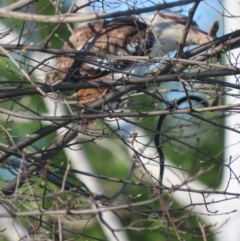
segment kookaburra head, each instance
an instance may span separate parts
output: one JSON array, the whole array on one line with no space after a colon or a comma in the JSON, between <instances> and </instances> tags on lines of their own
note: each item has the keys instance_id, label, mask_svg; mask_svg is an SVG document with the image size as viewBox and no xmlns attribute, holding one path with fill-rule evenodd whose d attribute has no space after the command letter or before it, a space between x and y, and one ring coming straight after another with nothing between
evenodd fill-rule
<instances>
[{"instance_id":1,"label":"kookaburra head","mask_svg":"<svg viewBox=\"0 0 240 241\"><path fill-rule=\"evenodd\" d=\"M185 26L188 19L185 15L175 14L171 12L162 13L158 13L153 15L149 15L144 17L145 22L148 24L150 29L153 33L155 37L155 42L154 42L152 50L150 54L151 57L157 57L163 56L168 53L174 50L177 50L178 44L181 40L185 30ZM199 45L207 43L213 40L207 33L201 30L195 21L193 21L188 31L187 36L185 43L185 46L192 45Z\"/></svg>"}]
</instances>

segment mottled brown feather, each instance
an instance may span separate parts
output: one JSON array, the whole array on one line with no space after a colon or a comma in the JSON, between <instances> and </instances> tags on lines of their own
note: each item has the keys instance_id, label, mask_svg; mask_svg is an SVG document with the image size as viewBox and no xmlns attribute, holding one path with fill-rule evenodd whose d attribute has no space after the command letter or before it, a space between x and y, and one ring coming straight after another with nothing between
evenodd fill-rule
<instances>
[{"instance_id":1,"label":"mottled brown feather","mask_svg":"<svg viewBox=\"0 0 240 241\"><path fill-rule=\"evenodd\" d=\"M126 17L124 18L120 18L110 21L98 21L87 24L75 30L68 40L63 45L62 50L69 51L87 51L98 54L99 53L103 54L122 55L144 55L152 46L153 41L151 37L151 34L146 31L147 27L145 23L139 21L132 17ZM85 56L86 60L85 61L79 52L76 58L60 57L56 57L56 64L53 70L48 73L45 79L48 84L55 84L66 81L93 81L110 79L110 72L109 68L123 68L129 63L126 61L112 61L110 62L106 59L98 57L96 62L92 62L91 64L87 63L87 57ZM78 93L78 100L82 103L88 104L99 98L108 91L108 88L104 88L100 89L90 89L80 90Z\"/></svg>"},{"instance_id":2,"label":"mottled brown feather","mask_svg":"<svg viewBox=\"0 0 240 241\"><path fill-rule=\"evenodd\" d=\"M186 23L188 19L189 18L183 15L175 14L171 12L167 13L160 13L159 11L158 15L164 19L167 19L183 25L186 25ZM199 27L198 26L198 25L193 19L192 22L191 26Z\"/></svg>"},{"instance_id":3,"label":"mottled brown feather","mask_svg":"<svg viewBox=\"0 0 240 241\"><path fill-rule=\"evenodd\" d=\"M217 21L215 21L212 25L209 31L208 35L214 39L217 37L217 33L219 29L219 22Z\"/></svg>"}]
</instances>

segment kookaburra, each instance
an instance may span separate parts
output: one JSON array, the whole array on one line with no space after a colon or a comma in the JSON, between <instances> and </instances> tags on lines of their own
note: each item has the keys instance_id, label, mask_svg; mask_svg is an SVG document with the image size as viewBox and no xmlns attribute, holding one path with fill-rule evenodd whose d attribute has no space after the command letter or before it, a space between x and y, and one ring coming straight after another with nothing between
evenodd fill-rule
<instances>
[{"instance_id":1,"label":"kookaburra","mask_svg":"<svg viewBox=\"0 0 240 241\"><path fill-rule=\"evenodd\" d=\"M76 29L64 44L62 50L70 52L78 51L74 57L56 57L56 64L51 72L49 71L45 79L50 86L61 82L72 81L104 81L113 79L113 72L119 70L123 70L128 67L135 74L140 76L144 75L147 69L146 64L141 67L137 66L138 64L129 61L111 60L104 58L104 55L123 56L140 56L147 55L151 57L158 57L163 56L169 52L177 49L177 44L181 39L184 31L187 18L182 15L171 13L157 13L157 14L145 16L142 20L132 17L124 17L106 21L94 21L87 24ZM185 45L198 45L206 43L212 40L210 36L199 28L197 24L193 21L188 33ZM88 104L102 97L110 89L106 88L99 88L97 89L80 89L77 94L77 100L82 104ZM81 56L81 51L95 53L95 59Z\"/></svg>"}]
</instances>

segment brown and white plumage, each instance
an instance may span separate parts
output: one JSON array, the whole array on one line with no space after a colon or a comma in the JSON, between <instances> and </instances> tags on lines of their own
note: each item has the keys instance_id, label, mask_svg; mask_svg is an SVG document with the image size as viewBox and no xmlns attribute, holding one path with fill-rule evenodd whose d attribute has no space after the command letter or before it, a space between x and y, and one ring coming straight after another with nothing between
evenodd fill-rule
<instances>
[{"instance_id":1,"label":"brown and white plumage","mask_svg":"<svg viewBox=\"0 0 240 241\"><path fill-rule=\"evenodd\" d=\"M166 13L159 13L155 15L149 15L143 18L147 24L151 26L151 30L154 34L157 39L156 40L153 48L151 52L151 57L162 56L172 51L177 49L177 44L181 39L183 35L185 28L186 23L188 19L186 16L169 12ZM195 21L192 21L191 27L189 29L185 44L186 45L196 45L205 44L213 39L205 32L201 30Z\"/></svg>"},{"instance_id":2,"label":"brown and white plumage","mask_svg":"<svg viewBox=\"0 0 240 241\"><path fill-rule=\"evenodd\" d=\"M46 82L51 85L61 82L70 81L95 81L108 80L112 79L112 71L109 69L123 69L131 65L128 61L110 61L102 56L106 54L122 56L132 55L139 56L149 54L151 57L162 56L169 52L177 49L177 44L181 39L185 27L186 17L182 15L178 15L171 13L160 13L144 17L144 22L132 17L124 17L109 21L97 21L89 23L75 30L67 42L64 43L62 49L66 51L88 51L96 54L96 58L95 62L80 58L80 54L75 57L77 58L59 57L56 58L56 64L53 70L46 75ZM186 41L186 45L195 44L205 44L213 39L199 28L194 21L188 33ZM99 88L97 89L82 89L78 91L77 100L83 104L88 104L101 97L110 89L106 88ZM131 74L136 74L141 76L147 72L149 66L145 65L140 66L135 65Z\"/></svg>"},{"instance_id":3,"label":"brown and white plumage","mask_svg":"<svg viewBox=\"0 0 240 241\"><path fill-rule=\"evenodd\" d=\"M123 56L130 55L144 55L152 46L152 42L151 33L146 32L147 26L145 23L139 21L132 17L128 17L124 18L120 18L110 21L98 21L89 23L75 30L67 42L64 43L62 49L66 51L78 51L82 50L92 52L101 55L106 54ZM127 61L109 61L105 58L97 57L96 62L80 60L76 57L75 59L66 57L56 57L56 64L53 71L49 72L46 77L46 82L52 85L60 82L69 81L99 81L112 79L110 67L113 68L123 68L127 66ZM83 89L79 90L77 100L84 104L87 104L99 98L107 92L108 88L100 88L98 89Z\"/></svg>"}]
</instances>

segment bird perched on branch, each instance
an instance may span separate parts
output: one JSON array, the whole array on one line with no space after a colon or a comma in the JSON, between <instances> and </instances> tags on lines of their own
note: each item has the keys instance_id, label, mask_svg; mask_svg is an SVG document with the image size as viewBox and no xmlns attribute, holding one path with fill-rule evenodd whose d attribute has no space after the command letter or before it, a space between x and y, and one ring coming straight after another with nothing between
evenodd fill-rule
<instances>
[{"instance_id":1,"label":"bird perched on branch","mask_svg":"<svg viewBox=\"0 0 240 241\"><path fill-rule=\"evenodd\" d=\"M147 55L150 57L157 57L162 56L169 52L177 49L177 44L181 39L184 32L187 19L185 16L172 13L159 13L147 16L141 21L135 17L122 17L107 21L99 21L91 22L75 30L67 41L66 41L61 49L75 54L72 54L56 57L56 65L51 71L47 73L45 80L50 86L61 82L72 81L104 81L113 79L113 73L127 69L128 74L133 74L141 76L145 74L148 68L148 63L138 63L125 60L121 60L120 56L142 56ZM206 43L214 39L199 28L197 24L193 21L186 38L185 45L197 45ZM77 94L77 101L82 104L88 104L104 96L109 90L110 88L98 88L80 89ZM119 59L111 59L106 56L119 56Z\"/></svg>"}]
</instances>

